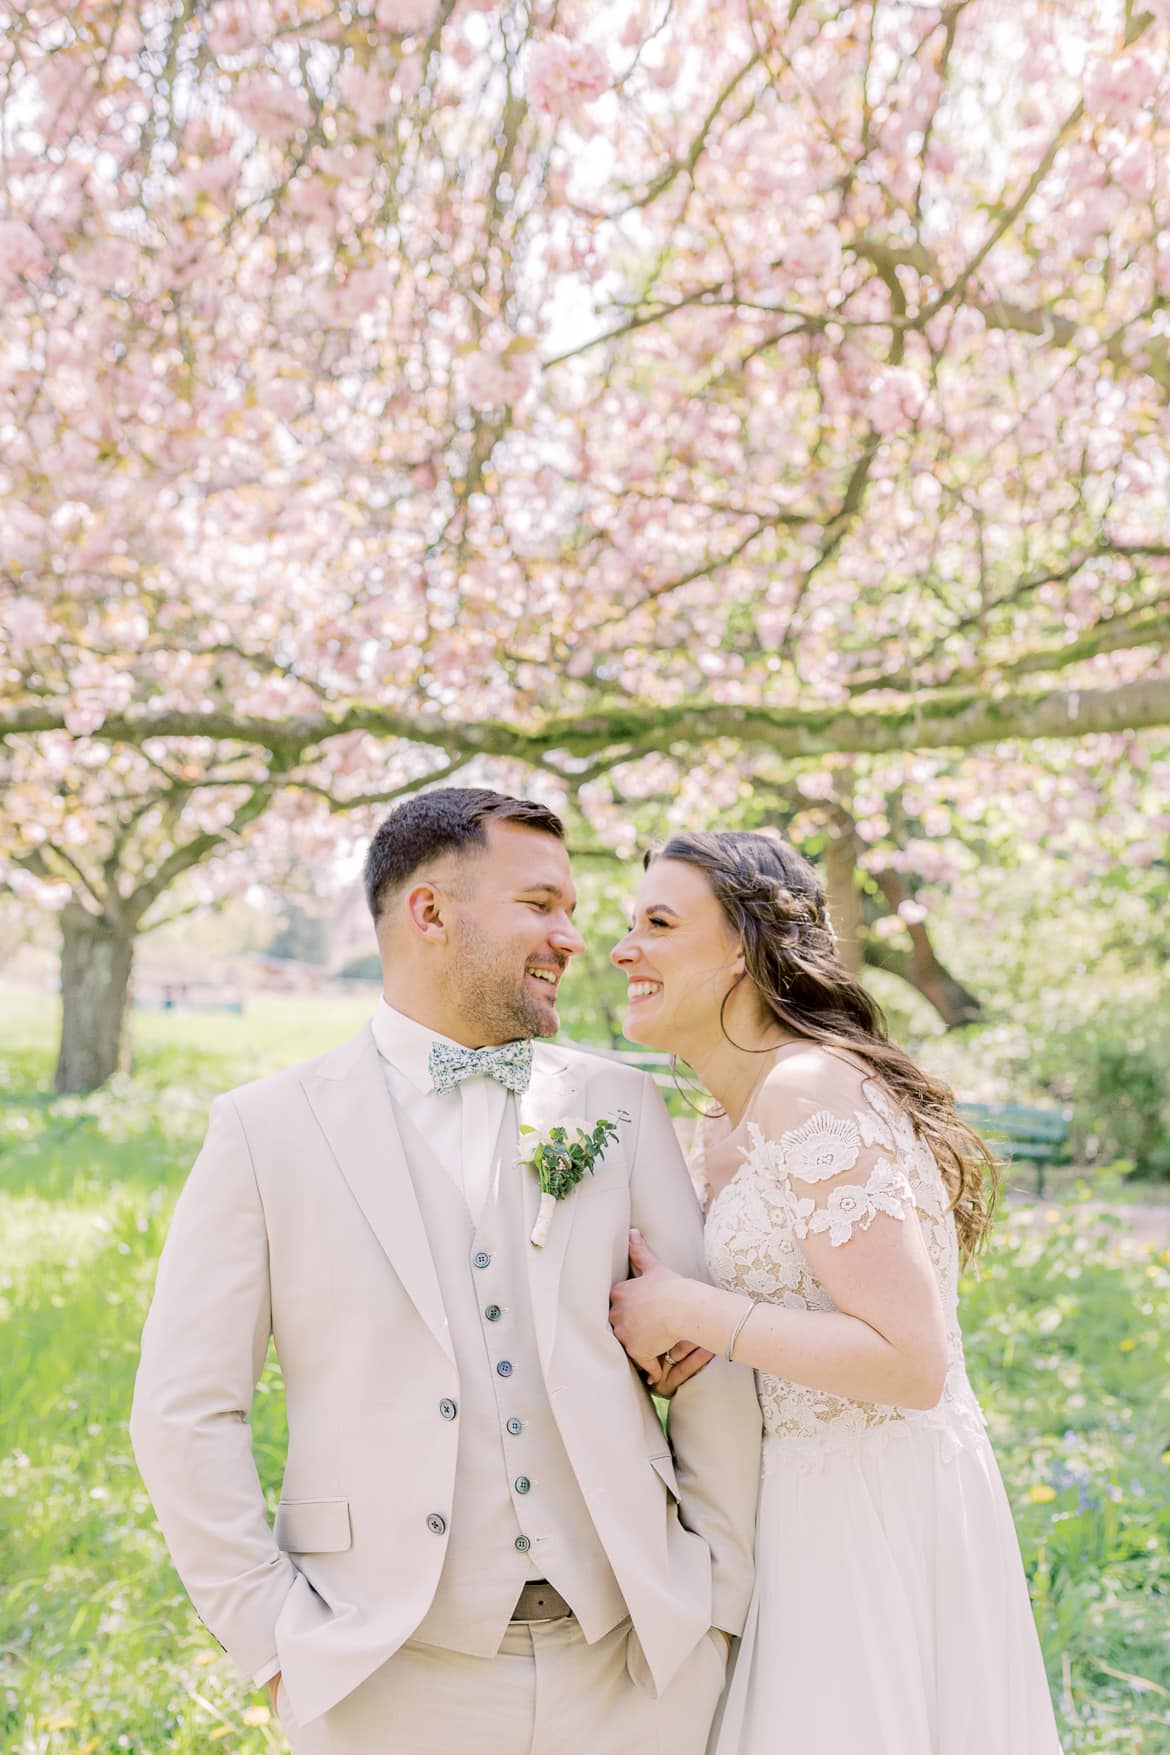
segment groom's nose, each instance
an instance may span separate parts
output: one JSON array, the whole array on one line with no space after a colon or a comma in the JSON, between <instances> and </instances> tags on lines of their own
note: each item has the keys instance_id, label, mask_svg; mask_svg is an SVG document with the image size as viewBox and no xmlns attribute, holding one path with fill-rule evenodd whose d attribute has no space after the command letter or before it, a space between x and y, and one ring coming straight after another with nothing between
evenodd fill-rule
<instances>
[{"instance_id":1,"label":"groom's nose","mask_svg":"<svg viewBox=\"0 0 1170 1755\"><path fill-rule=\"evenodd\" d=\"M569 956L584 952L586 942L571 921L566 918L564 922L556 926L549 936L549 942L561 952Z\"/></svg>"}]
</instances>

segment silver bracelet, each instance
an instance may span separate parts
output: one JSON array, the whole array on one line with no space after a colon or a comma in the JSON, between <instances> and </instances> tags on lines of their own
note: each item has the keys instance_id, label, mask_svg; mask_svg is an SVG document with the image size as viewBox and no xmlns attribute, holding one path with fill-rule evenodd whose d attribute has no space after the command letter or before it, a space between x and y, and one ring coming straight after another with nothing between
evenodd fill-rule
<instances>
[{"instance_id":1,"label":"silver bracelet","mask_svg":"<svg viewBox=\"0 0 1170 1755\"><path fill-rule=\"evenodd\" d=\"M751 1298L748 1307L738 1321L730 1337L725 1356L728 1363L734 1363L734 1349L744 1326L758 1304L759 1300Z\"/></svg>"}]
</instances>

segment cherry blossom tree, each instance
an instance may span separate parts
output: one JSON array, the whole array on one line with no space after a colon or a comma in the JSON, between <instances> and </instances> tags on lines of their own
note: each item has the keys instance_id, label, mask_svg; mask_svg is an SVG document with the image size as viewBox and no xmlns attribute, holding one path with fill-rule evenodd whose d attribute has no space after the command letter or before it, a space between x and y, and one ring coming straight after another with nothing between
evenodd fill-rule
<instances>
[{"instance_id":1,"label":"cherry blossom tree","mask_svg":"<svg viewBox=\"0 0 1170 1755\"><path fill-rule=\"evenodd\" d=\"M1020 774L1041 747L1067 766L1085 748L1102 771L1135 747L1157 769L1170 716L1170 546L1165 539L1170 328L1170 204L1165 163L1170 4L1104 0L623 1L417 0L161 0L145 7L24 0L0 27L2 125L0 461L9 513L0 536L0 755L6 871L64 897L65 1088L97 1081L114 1062L135 933L169 909L171 886L225 858L233 872L294 832L320 836L327 813L495 763L573 799L617 846L636 833L614 801L653 793L663 760L682 776L680 801L705 821L721 808L724 772L787 787L846 761L854 778L834 801L861 836L830 838L874 892L898 849L856 796L944 795L956 768Z\"/></svg>"}]
</instances>

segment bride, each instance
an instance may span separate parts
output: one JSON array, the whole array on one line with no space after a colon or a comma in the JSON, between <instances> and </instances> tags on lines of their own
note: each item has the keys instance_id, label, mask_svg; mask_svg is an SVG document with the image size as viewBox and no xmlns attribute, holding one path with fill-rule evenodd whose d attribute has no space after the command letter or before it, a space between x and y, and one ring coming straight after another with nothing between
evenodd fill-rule
<instances>
[{"instance_id":1,"label":"bride","mask_svg":"<svg viewBox=\"0 0 1170 1755\"><path fill-rule=\"evenodd\" d=\"M754 1599L710 1749L721 1755L1060 1755L1056 1727L1008 1502L965 1368L956 1304L960 1263L981 1244L990 1222L989 1154L957 1118L950 1093L888 1041L879 1010L839 958L814 870L787 845L762 834L680 834L648 860L632 929L611 954L629 982L628 1038L684 1058L720 1105L699 1138L710 1285L672 1273L632 1233L633 1278L613 1288L612 1325L628 1352L660 1392L670 1394L716 1351L755 1372L766 1432Z\"/></svg>"}]
</instances>

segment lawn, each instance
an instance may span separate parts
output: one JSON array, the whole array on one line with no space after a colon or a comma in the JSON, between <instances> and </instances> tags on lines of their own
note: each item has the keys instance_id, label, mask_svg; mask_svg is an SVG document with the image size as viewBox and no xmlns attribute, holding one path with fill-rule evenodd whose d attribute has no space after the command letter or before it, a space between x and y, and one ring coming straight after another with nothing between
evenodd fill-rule
<instances>
[{"instance_id":1,"label":"lawn","mask_svg":"<svg viewBox=\"0 0 1170 1755\"><path fill-rule=\"evenodd\" d=\"M133 1076L91 1099L48 1098L53 1018L47 1000L0 989L0 1639L0 1718L11 1755L191 1752L280 1750L285 1746L260 1694L246 1692L189 1608L170 1568L124 1436L138 1335L172 1200L202 1134L207 1101L214 1091L339 1041L365 1014L366 1002L256 1002L244 1016L145 1014L136 1019L137 1061ZM973 1377L986 1407L1018 1524L1068 1755L1170 1755L1170 1339L1170 1254L1131 1241L1121 1218L1101 1218L1069 1196L1037 1226L1010 1212L1002 1220L986 1264L965 1290L965 1320ZM269 1366L253 1420L262 1476L271 1495L278 1488L283 1416L278 1373Z\"/></svg>"}]
</instances>

